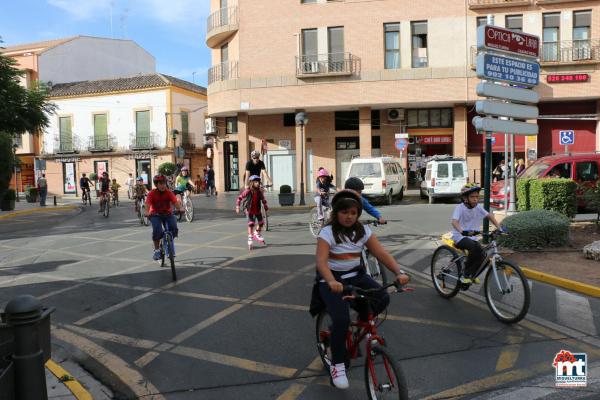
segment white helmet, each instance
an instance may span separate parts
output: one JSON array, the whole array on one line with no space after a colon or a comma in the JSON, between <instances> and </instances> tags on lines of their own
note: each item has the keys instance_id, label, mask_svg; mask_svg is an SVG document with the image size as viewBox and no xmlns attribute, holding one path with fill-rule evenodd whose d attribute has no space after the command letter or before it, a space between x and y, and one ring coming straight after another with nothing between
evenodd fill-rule
<instances>
[{"instance_id":1,"label":"white helmet","mask_svg":"<svg viewBox=\"0 0 600 400\"><path fill-rule=\"evenodd\" d=\"M260 153L256 150L253 150L250 155L252 159L253 158L258 158L260 157Z\"/></svg>"}]
</instances>

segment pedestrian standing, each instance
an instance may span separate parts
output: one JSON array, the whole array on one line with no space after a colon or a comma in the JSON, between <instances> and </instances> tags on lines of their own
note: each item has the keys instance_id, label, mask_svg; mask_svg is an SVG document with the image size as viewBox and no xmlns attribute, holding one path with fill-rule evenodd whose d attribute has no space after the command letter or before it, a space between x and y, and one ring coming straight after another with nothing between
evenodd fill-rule
<instances>
[{"instance_id":1,"label":"pedestrian standing","mask_svg":"<svg viewBox=\"0 0 600 400\"><path fill-rule=\"evenodd\" d=\"M519 176L525 169L525 163L523 159L518 159L516 169L516 175Z\"/></svg>"},{"instance_id":2,"label":"pedestrian standing","mask_svg":"<svg viewBox=\"0 0 600 400\"><path fill-rule=\"evenodd\" d=\"M46 205L46 200L48 187L47 186L47 181L45 177L45 174L42 174L42 177L38 179L38 186L37 184L39 194L40 196L40 206L45 207Z\"/></svg>"},{"instance_id":3,"label":"pedestrian standing","mask_svg":"<svg viewBox=\"0 0 600 400\"><path fill-rule=\"evenodd\" d=\"M209 196L212 194L217 195L215 184L215 173L211 166L212 165L207 165L206 172L206 182L207 180L206 188L206 195Z\"/></svg>"}]
</instances>

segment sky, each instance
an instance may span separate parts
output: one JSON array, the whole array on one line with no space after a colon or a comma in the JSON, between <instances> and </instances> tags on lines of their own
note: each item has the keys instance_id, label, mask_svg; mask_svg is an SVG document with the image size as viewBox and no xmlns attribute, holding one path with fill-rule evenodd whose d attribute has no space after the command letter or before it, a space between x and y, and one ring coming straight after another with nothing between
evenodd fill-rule
<instances>
[{"instance_id":1,"label":"sky","mask_svg":"<svg viewBox=\"0 0 600 400\"><path fill-rule=\"evenodd\" d=\"M0 36L4 46L61 38L78 35L84 35L133 40L155 57L157 71L206 86L207 80L207 72L211 62L209 49L205 46L206 20L210 12L209 0L0 0ZM111 8L112 10L112 31L111 28Z\"/></svg>"}]
</instances>

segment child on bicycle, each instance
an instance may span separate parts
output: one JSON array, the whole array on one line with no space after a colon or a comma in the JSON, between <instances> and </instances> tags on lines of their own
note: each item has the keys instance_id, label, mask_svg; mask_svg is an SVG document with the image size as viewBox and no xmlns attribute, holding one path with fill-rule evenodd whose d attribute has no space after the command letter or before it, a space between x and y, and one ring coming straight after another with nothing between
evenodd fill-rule
<instances>
[{"instance_id":1,"label":"child on bicycle","mask_svg":"<svg viewBox=\"0 0 600 400\"><path fill-rule=\"evenodd\" d=\"M362 192L364 189L364 184L360 178L355 177L349 177L346 181L343 188L355 191L359 194L361 199L363 210L376 219L381 224L385 224L386 222L379 211L374 207L370 203L362 194Z\"/></svg>"},{"instance_id":2,"label":"child on bicycle","mask_svg":"<svg viewBox=\"0 0 600 400\"><path fill-rule=\"evenodd\" d=\"M138 202L144 198L147 194L148 193L146 185L143 183L143 179L140 175L136 180L136 183L133 189L134 193L134 197L135 211L138 212L139 210L139 206Z\"/></svg>"},{"instance_id":3,"label":"child on bicycle","mask_svg":"<svg viewBox=\"0 0 600 400\"><path fill-rule=\"evenodd\" d=\"M475 184L466 184L461 190L461 197L462 203L456 206L452 216L452 239L456 248L468 251L468 256L466 261L464 274L461 279L462 283L479 283L478 278L473 276L477 271L485 257L484 251L481 245L476 241L469 238L481 229L483 219L488 218L498 229L502 229L493 214L489 213L479 204L479 200L481 188Z\"/></svg>"},{"instance_id":4,"label":"child on bicycle","mask_svg":"<svg viewBox=\"0 0 600 400\"><path fill-rule=\"evenodd\" d=\"M317 175L316 188L317 189L314 198L318 211L318 217L319 221L323 221L324 217L323 211L323 207L328 205L329 199L329 193L331 189L335 190L335 187L332 183L331 177L328 171L324 168L320 168Z\"/></svg>"},{"instance_id":5,"label":"child on bicycle","mask_svg":"<svg viewBox=\"0 0 600 400\"><path fill-rule=\"evenodd\" d=\"M163 228L164 221L168 230L172 232L174 239L178 234L177 221L172 212L172 206L174 205L178 212L182 212L181 204L173 192L167 188L167 178L163 175L157 175L153 177L153 182L156 187L146 196L146 216L149 217L152 224L152 238L154 245L154 250L153 259L158 261L161 257L161 252L159 248L161 239L164 233Z\"/></svg>"},{"instance_id":6,"label":"child on bicycle","mask_svg":"<svg viewBox=\"0 0 600 400\"><path fill-rule=\"evenodd\" d=\"M116 201L118 201L118 192L121 185L117 183L117 181L114 177L112 180L111 187L111 191Z\"/></svg>"},{"instance_id":7,"label":"child on bicycle","mask_svg":"<svg viewBox=\"0 0 600 400\"><path fill-rule=\"evenodd\" d=\"M187 190L191 191L196 187L192 183L191 178L188 167L184 166L181 170L175 181L174 194L179 195L183 194Z\"/></svg>"},{"instance_id":8,"label":"child on bicycle","mask_svg":"<svg viewBox=\"0 0 600 400\"><path fill-rule=\"evenodd\" d=\"M108 201L108 194L109 194L111 190L110 186L110 180L107 172L105 170L102 174L101 178L99 179L100 197L100 207L98 211L100 214L103 210L103 207L104 201Z\"/></svg>"},{"instance_id":9,"label":"child on bicycle","mask_svg":"<svg viewBox=\"0 0 600 400\"><path fill-rule=\"evenodd\" d=\"M342 294L344 285L352 285L364 289L381 288L379 284L366 274L365 267L361 265L361 255L364 247L394 274L398 283L404 285L408 283L409 278L394 259L382 246L368 226L363 225L358 221L362 211L361 199L354 191L344 190L337 193L332 200L333 211L330 220L319 234L316 249L318 287L320 296L332 321L331 339L332 364L330 371L332 382L335 387L342 389L348 388L349 384L345 371L346 350L345 339L350 324L349 303L343 299ZM389 294L384 290L373 293L370 297L372 301L372 311L376 315L384 311L389 303ZM358 310L361 319L366 320L365 310Z\"/></svg>"},{"instance_id":10,"label":"child on bicycle","mask_svg":"<svg viewBox=\"0 0 600 400\"><path fill-rule=\"evenodd\" d=\"M265 245L265 239L260 235L264 223L261 208L262 206L266 212L268 208L267 202L264 196L264 192L261 188L261 178L257 175L252 175L249 179L251 183L250 187L242 191L236 201L236 213L240 214L240 205L242 204L243 207L247 216L248 224L248 246L251 250L253 243L253 239ZM255 226L257 228L253 234Z\"/></svg>"}]
</instances>

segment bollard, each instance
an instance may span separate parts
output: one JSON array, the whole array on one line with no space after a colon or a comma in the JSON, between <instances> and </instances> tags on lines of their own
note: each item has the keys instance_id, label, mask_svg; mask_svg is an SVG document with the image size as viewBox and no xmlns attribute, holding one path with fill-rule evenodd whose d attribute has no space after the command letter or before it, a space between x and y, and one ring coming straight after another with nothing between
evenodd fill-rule
<instances>
[{"instance_id":1,"label":"bollard","mask_svg":"<svg viewBox=\"0 0 600 400\"><path fill-rule=\"evenodd\" d=\"M57 204L56 196L53 196L53 205L56 206Z\"/></svg>"},{"instance_id":2,"label":"bollard","mask_svg":"<svg viewBox=\"0 0 600 400\"><path fill-rule=\"evenodd\" d=\"M14 350L13 359L15 370L15 390L16 398L20 400L48 400L45 376L44 361L44 354L41 348L38 327L42 314L42 305L35 297L28 295L19 295L8 303L5 310L5 319L8 325L14 330Z\"/></svg>"}]
</instances>

